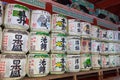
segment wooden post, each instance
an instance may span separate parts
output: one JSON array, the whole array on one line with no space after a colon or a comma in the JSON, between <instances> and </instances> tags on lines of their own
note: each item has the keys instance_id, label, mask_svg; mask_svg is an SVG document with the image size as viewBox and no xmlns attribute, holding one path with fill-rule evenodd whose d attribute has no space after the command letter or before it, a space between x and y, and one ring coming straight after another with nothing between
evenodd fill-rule
<instances>
[{"instance_id":1,"label":"wooden post","mask_svg":"<svg viewBox=\"0 0 120 80\"><path fill-rule=\"evenodd\" d=\"M119 76L119 68L117 68L117 72L116 75Z\"/></svg>"},{"instance_id":2,"label":"wooden post","mask_svg":"<svg viewBox=\"0 0 120 80\"><path fill-rule=\"evenodd\" d=\"M77 80L77 75L74 75L73 77L74 79L72 80Z\"/></svg>"},{"instance_id":3,"label":"wooden post","mask_svg":"<svg viewBox=\"0 0 120 80\"><path fill-rule=\"evenodd\" d=\"M103 71L101 70L98 71L99 79L99 80L103 80Z\"/></svg>"}]
</instances>

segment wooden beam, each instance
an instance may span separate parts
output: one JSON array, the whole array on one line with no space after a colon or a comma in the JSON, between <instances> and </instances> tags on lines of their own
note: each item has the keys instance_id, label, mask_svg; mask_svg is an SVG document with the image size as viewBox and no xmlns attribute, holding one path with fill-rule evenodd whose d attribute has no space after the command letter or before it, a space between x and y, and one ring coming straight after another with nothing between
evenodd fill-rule
<instances>
[{"instance_id":1,"label":"wooden beam","mask_svg":"<svg viewBox=\"0 0 120 80\"><path fill-rule=\"evenodd\" d=\"M94 3L98 1L99 0L86 0L92 3Z\"/></svg>"},{"instance_id":2,"label":"wooden beam","mask_svg":"<svg viewBox=\"0 0 120 80\"><path fill-rule=\"evenodd\" d=\"M119 13L120 15L120 5L115 5L117 6L106 8L106 10L107 10L112 13L113 13L118 16L120 17Z\"/></svg>"},{"instance_id":3,"label":"wooden beam","mask_svg":"<svg viewBox=\"0 0 120 80\"><path fill-rule=\"evenodd\" d=\"M117 17L118 15L120 19L120 10L117 14Z\"/></svg>"},{"instance_id":4,"label":"wooden beam","mask_svg":"<svg viewBox=\"0 0 120 80\"><path fill-rule=\"evenodd\" d=\"M95 5L100 8L105 9L109 7L114 6L120 4L120 0L103 0L101 1L96 3Z\"/></svg>"},{"instance_id":5,"label":"wooden beam","mask_svg":"<svg viewBox=\"0 0 120 80\"><path fill-rule=\"evenodd\" d=\"M105 9L113 13L118 13L120 11L119 8L112 7Z\"/></svg>"}]
</instances>

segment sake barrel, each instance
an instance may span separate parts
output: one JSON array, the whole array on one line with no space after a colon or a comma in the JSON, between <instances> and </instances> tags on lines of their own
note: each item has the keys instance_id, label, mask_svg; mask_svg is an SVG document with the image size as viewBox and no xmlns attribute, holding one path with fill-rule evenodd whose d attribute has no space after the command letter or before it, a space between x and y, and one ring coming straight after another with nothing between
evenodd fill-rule
<instances>
[{"instance_id":1,"label":"sake barrel","mask_svg":"<svg viewBox=\"0 0 120 80\"><path fill-rule=\"evenodd\" d=\"M91 55L92 54L87 54L89 53L85 54L81 54L80 57L80 67L82 71L88 71L92 68Z\"/></svg>"},{"instance_id":2,"label":"sake barrel","mask_svg":"<svg viewBox=\"0 0 120 80\"><path fill-rule=\"evenodd\" d=\"M116 43L109 43L109 48L108 49L109 53L113 53L112 54L116 53L115 44Z\"/></svg>"},{"instance_id":3,"label":"sake barrel","mask_svg":"<svg viewBox=\"0 0 120 80\"><path fill-rule=\"evenodd\" d=\"M109 43L105 42L101 42L100 53L104 54L109 53Z\"/></svg>"},{"instance_id":4,"label":"sake barrel","mask_svg":"<svg viewBox=\"0 0 120 80\"><path fill-rule=\"evenodd\" d=\"M27 63L28 67L27 70L28 68L27 73L27 75L30 77L40 77L48 75L48 74L50 70L49 65L50 67L50 58L48 54L38 53L40 54L37 53L33 53L35 54L29 54L28 57L28 65Z\"/></svg>"},{"instance_id":5,"label":"sake barrel","mask_svg":"<svg viewBox=\"0 0 120 80\"><path fill-rule=\"evenodd\" d=\"M29 39L28 35L29 35L27 31L22 30L10 29L4 29L3 33L2 48L2 52L7 53L24 53L24 55L27 51L28 52L29 43Z\"/></svg>"},{"instance_id":6,"label":"sake barrel","mask_svg":"<svg viewBox=\"0 0 120 80\"><path fill-rule=\"evenodd\" d=\"M53 14L52 17L52 30L51 28L52 32L59 32L66 33L67 31L67 26L68 24L66 16L65 16L61 14Z\"/></svg>"},{"instance_id":7,"label":"sake barrel","mask_svg":"<svg viewBox=\"0 0 120 80\"><path fill-rule=\"evenodd\" d=\"M118 36L118 40L120 40L120 31L117 31L118 35L117 38Z\"/></svg>"},{"instance_id":8,"label":"sake barrel","mask_svg":"<svg viewBox=\"0 0 120 80\"><path fill-rule=\"evenodd\" d=\"M109 43L105 42L105 52L103 53L109 53Z\"/></svg>"},{"instance_id":9,"label":"sake barrel","mask_svg":"<svg viewBox=\"0 0 120 80\"><path fill-rule=\"evenodd\" d=\"M86 52L90 52L91 50L91 39L88 37L82 37L81 40L81 45L80 43L81 47L81 52L85 53Z\"/></svg>"},{"instance_id":10,"label":"sake barrel","mask_svg":"<svg viewBox=\"0 0 120 80\"><path fill-rule=\"evenodd\" d=\"M115 51L117 53L119 53L119 48L120 50L119 43L114 43Z\"/></svg>"},{"instance_id":11,"label":"sake barrel","mask_svg":"<svg viewBox=\"0 0 120 80\"><path fill-rule=\"evenodd\" d=\"M102 38L100 39L104 40L108 40L108 36L107 38L108 35L107 30L103 29L102 30Z\"/></svg>"},{"instance_id":12,"label":"sake barrel","mask_svg":"<svg viewBox=\"0 0 120 80\"><path fill-rule=\"evenodd\" d=\"M118 53L119 55L120 51L120 43L114 43L115 45L115 49L116 53Z\"/></svg>"},{"instance_id":13,"label":"sake barrel","mask_svg":"<svg viewBox=\"0 0 120 80\"><path fill-rule=\"evenodd\" d=\"M51 54L50 68L50 73L53 74L63 74L66 70L66 56L67 55L58 53L56 54Z\"/></svg>"},{"instance_id":14,"label":"sake barrel","mask_svg":"<svg viewBox=\"0 0 120 80\"><path fill-rule=\"evenodd\" d=\"M120 55L116 55L115 57L116 57L115 61L116 59L116 66L120 66Z\"/></svg>"},{"instance_id":15,"label":"sake barrel","mask_svg":"<svg viewBox=\"0 0 120 80\"><path fill-rule=\"evenodd\" d=\"M120 42L118 45L118 53L120 53Z\"/></svg>"},{"instance_id":16,"label":"sake barrel","mask_svg":"<svg viewBox=\"0 0 120 80\"><path fill-rule=\"evenodd\" d=\"M2 30L0 26L0 49L1 51L2 41Z\"/></svg>"},{"instance_id":17,"label":"sake barrel","mask_svg":"<svg viewBox=\"0 0 120 80\"><path fill-rule=\"evenodd\" d=\"M115 67L119 66L119 62L120 62L118 53L117 55L114 55L115 63Z\"/></svg>"},{"instance_id":18,"label":"sake barrel","mask_svg":"<svg viewBox=\"0 0 120 80\"><path fill-rule=\"evenodd\" d=\"M30 12L29 8L28 8L25 6L18 4L8 4L6 7L5 13L6 11L5 15L4 24L5 24L5 28L11 28L26 29L26 31L29 27L30 17Z\"/></svg>"},{"instance_id":19,"label":"sake barrel","mask_svg":"<svg viewBox=\"0 0 120 80\"><path fill-rule=\"evenodd\" d=\"M102 36L103 32L102 30L104 30L100 28L99 33L99 39L102 40Z\"/></svg>"},{"instance_id":20,"label":"sake barrel","mask_svg":"<svg viewBox=\"0 0 120 80\"><path fill-rule=\"evenodd\" d=\"M37 53L42 52L42 53L46 52L46 53L50 51L50 37L49 33L43 32L31 32L30 35L30 51L29 49L30 53Z\"/></svg>"},{"instance_id":21,"label":"sake barrel","mask_svg":"<svg viewBox=\"0 0 120 80\"><path fill-rule=\"evenodd\" d=\"M32 31L39 31L50 32L51 22L51 15L48 11L40 10L32 10L31 18L31 22L30 26Z\"/></svg>"},{"instance_id":22,"label":"sake barrel","mask_svg":"<svg viewBox=\"0 0 120 80\"><path fill-rule=\"evenodd\" d=\"M115 67L116 65L116 61L117 57L116 59L115 55L109 55L109 58L110 62L109 60L110 66L111 67Z\"/></svg>"},{"instance_id":23,"label":"sake barrel","mask_svg":"<svg viewBox=\"0 0 120 80\"><path fill-rule=\"evenodd\" d=\"M95 69L100 69L101 65L101 59L99 54L92 54L92 68Z\"/></svg>"},{"instance_id":24,"label":"sake barrel","mask_svg":"<svg viewBox=\"0 0 120 80\"><path fill-rule=\"evenodd\" d=\"M104 53L105 51L105 43L103 42L101 42L100 51L100 53Z\"/></svg>"},{"instance_id":25,"label":"sake barrel","mask_svg":"<svg viewBox=\"0 0 120 80\"><path fill-rule=\"evenodd\" d=\"M66 64L67 72L79 72L80 70L80 55L67 55L67 59Z\"/></svg>"},{"instance_id":26,"label":"sake barrel","mask_svg":"<svg viewBox=\"0 0 120 80\"><path fill-rule=\"evenodd\" d=\"M1 0L0 2L0 25L2 25L3 21L3 6Z\"/></svg>"},{"instance_id":27,"label":"sake barrel","mask_svg":"<svg viewBox=\"0 0 120 80\"><path fill-rule=\"evenodd\" d=\"M81 26L79 21L75 19L69 19L68 22L68 33L69 35L73 35L80 36L81 34Z\"/></svg>"},{"instance_id":28,"label":"sake barrel","mask_svg":"<svg viewBox=\"0 0 120 80\"><path fill-rule=\"evenodd\" d=\"M114 39L114 34L113 30L107 30L107 36L108 40L109 40L113 41Z\"/></svg>"},{"instance_id":29,"label":"sake barrel","mask_svg":"<svg viewBox=\"0 0 120 80\"><path fill-rule=\"evenodd\" d=\"M55 52L60 53L65 53L66 51L66 45L67 41L65 40L67 40L67 36L65 34L61 33L52 33L51 36L51 52L53 53L57 53Z\"/></svg>"},{"instance_id":30,"label":"sake barrel","mask_svg":"<svg viewBox=\"0 0 120 80\"><path fill-rule=\"evenodd\" d=\"M98 39L100 35L99 32L100 32L100 28L98 26L92 25L91 28L91 37L94 39Z\"/></svg>"},{"instance_id":31,"label":"sake barrel","mask_svg":"<svg viewBox=\"0 0 120 80\"><path fill-rule=\"evenodd\" d=\"M14 54L10 53L12 54L0 54L0 67L1 65L0 70L0 80L14 80L23 78L26 74L26 64L27 60L26 59L26 55L22 54Z\"/></svg>"},{"instance_id":32,"label":"sake barrel","mask_svg":"<svg viewBox=\"0 0 120 80\"><path fill-rule=\"evenodd\" d=\"M80 46L80 37L74 36L68 36L67 39L67 53L70 54L80 54L81 49Z\"/></svg>"},{"instance_id":33,"label":"sake barrel","mask_svg":"<svg viewBox=\"0 0 120 80\"><path fill-rule=\"evenodd\" d=\"M108 68L110 66L110 62L109 55L101 55L102 67L103 68Z\"/></svg>"},{"instance_id":34,"label":"sake barrel","mask_svg":"<svg viewBox=\"0 0 120 80\"><path fill-rule=\"evenodd\" d=\"M114 35L114 41L118 41L118 32L120 31L113 31Z\"/></svg>"},{"instance_id":35,"label":"sake barrel","mask_svg":"<svg viewBox=\"0 0 120 80\"><path fill-rule=\"evenodd\" d=\"M91 52L94 53L99 53L100 51L101 42L100 42L96 40L91 40Z\"/></svg>"},{"instance_id":36,"label":"sake barrel","mask_svg":"<svg viewBox=\"0 0 120 80\"><path fill-rule=\"evenodd\" d=\"M90 36L91 30L91 24L86 22L82 22L80 23L81 27L82 34L80 35L85 36Z\"/></svg>"}]
</instances>

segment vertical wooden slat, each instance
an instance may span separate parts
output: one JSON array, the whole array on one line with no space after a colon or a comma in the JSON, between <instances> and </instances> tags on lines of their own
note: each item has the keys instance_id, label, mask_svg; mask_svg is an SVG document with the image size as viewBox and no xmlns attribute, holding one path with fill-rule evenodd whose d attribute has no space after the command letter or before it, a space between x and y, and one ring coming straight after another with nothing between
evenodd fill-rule
<instances>
[{"instance_id":1,"label":"vertical wooden slat","mask_svg":"<svg viewBox=\"0 0 120 80\"><path fill-rule=\"evenodd\" d=\"M72 80L77 80L77 75L74 75L73 77L74 79Z\"/></svg>"}]
</instances>

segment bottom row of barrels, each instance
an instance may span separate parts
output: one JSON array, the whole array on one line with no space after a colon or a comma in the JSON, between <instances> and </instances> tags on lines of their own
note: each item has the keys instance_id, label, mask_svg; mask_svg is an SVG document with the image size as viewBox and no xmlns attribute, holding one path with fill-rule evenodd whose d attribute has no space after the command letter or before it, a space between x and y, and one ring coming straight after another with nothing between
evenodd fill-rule
<instances>
[{"instance_id":1,"label":"bottom row of barrels","mask_svg":"<svg viewBox=\"0 0 120 80\"><path fill-rule=\"evenodd\" d=\"M28 56L27 56L23 54L0 54L0 80L5 79L18 79L23 78L26 74L30 77L37 77L46 76L50 73L51 74L64 74L66 72L71 72L88 71L92 69L96 69L112 67L120 66L120 55L108 55L90 54L73 55L59 54L28 54Z\"/></svg>"}]
</instances>

